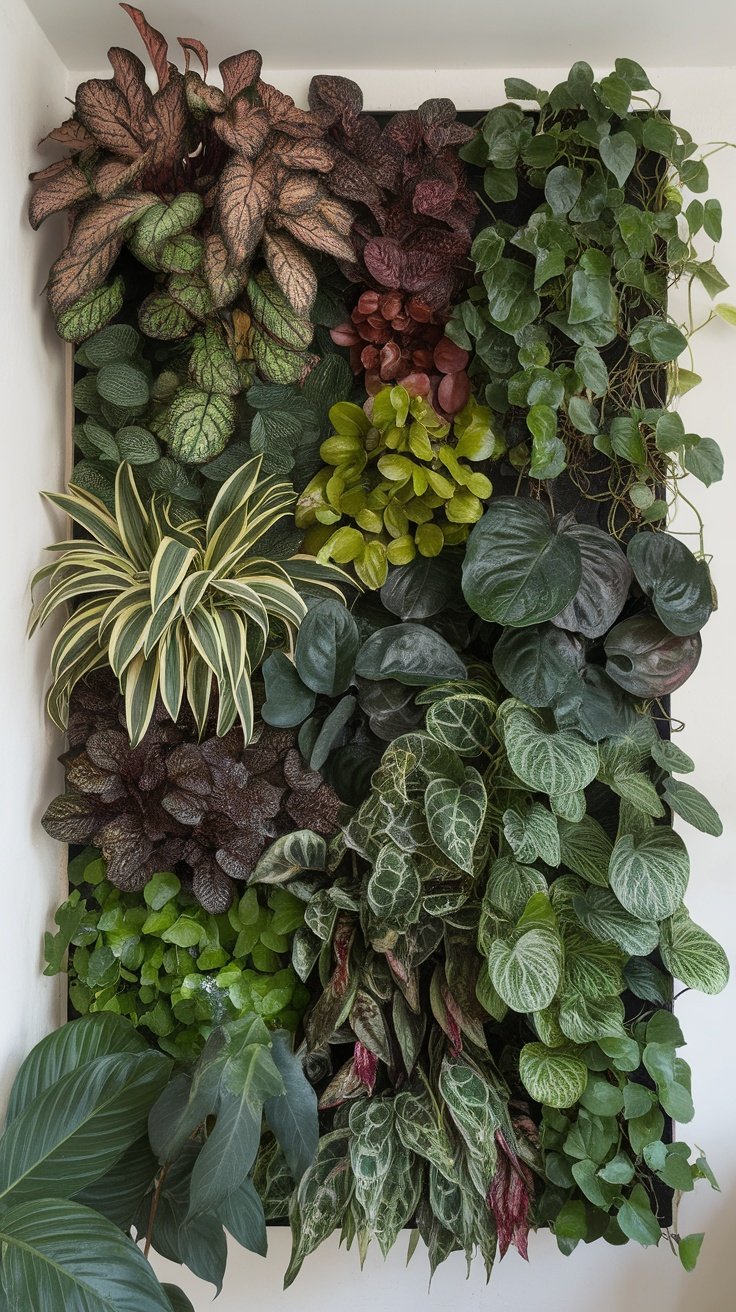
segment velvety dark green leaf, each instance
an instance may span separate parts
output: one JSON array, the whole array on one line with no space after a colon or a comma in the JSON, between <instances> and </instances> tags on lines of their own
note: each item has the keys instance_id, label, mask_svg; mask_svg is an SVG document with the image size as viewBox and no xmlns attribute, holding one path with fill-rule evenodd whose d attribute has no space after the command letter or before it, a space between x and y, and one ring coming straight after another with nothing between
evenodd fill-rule
<instances>
[{"instance_id":1,"label":"velvety dark green leaf","mask_svg":"<svg viewBox=\"0 0 736 1312\"><path fill-rule=\"evenodd\" d=\"M640 614L617 624L605 638L606 673L623 688L639 697L658 697L667 695L681 686L690 676L700 660L701 642L699 635L677 637L653 615Z\"/></svg>"},{"instance_id":2,"label":"velvety dark green leaf","mask_svg":"<svg viewBox=\"0 0 736 1312\"><path fill-rule=\"evenodd\" d=\"M450 550L446 550L436 557L425 557L418 554L409 565L392 568L380 594L383 606L404 621L421 621L443 612L456 597L459 585L459 561L457 555Z\"/></svg>"},{"instance_id":3,"label":"velvety dark green leaf","mask_svg":"<svg viewBox=\"0 0 736 1312\"><path fill-rule=\"evenodd\" d=\"M335 599L330 598L319 602L310 608L300 627L295 652L295 663L299 676L304 684L315 692L333 696L344 692L351 680L360 642L357 624L344 604Z\"/></svg>"},{"instance_id":4,"label":"velvety dark green leaf","mask_svg":"<svg viewBox=\"0 0 736 1312\"><path fill-rule=\"evenodd\" d=\"M569 604L551 619L560 628L582 633L587 638L598 638L609 630L623 607L632 578L632 571L622 550L610 535L590 525L571 523L565 532L578 546L582 563L582 572L579 587Z\"/></svg>"},{"instance_id":5,"label":"velvety dark green leaf","mask_svg":"<svg viewBox=\"0 0 736 1312\"><path fill-rule=\"evenodd\" d=\"M365 641L358 654L355 664L356 673L363 678L378 680L392 678L411 686L425 686L442 679L464 679L467 670L460 658L440 635L423 625L407 622L378 629Z\"/></svg>"},{"instance_id":6,"label":"velvety dark green leaf","mask_svg":"<svg viewBox=\"0 0 736 1312\"><path fill-rule=\"evenodd\" d=\"M267 698L261 709L262 718L269 724L279 727L292 727L302 723L314 710L316 695L301 679L294 665L283 652L278 650L271 653L263 664L262 669Z\"/></svg>"},{"instance_id":7,"label":"velvety dark green leaf","mask_svg":"<svg viewBox=\"0 0 736 1312\"><path fill-rule=\"evenodd\" d=\"M640 532L631 539L627 548L627 555L639 585L650 598L659 618L671 632L678 636L694 635L703 627L711 613L713 606L709 571L706 562L697 559L683 542L669 534L661 532Z\"/></svg>"},{"instance_id":8,"label":"velvety dark green leaf","mask_svg":"<svg viewBox=\"0 0 736 1312\"><path fill-rule=\"evenodd\" d=\"M508 626L520 628L550 619L572 600L580 584L582 567L579 547L562 525L556 533L546 512L538 503L510 498L494 499L483 518L471 531L463 567L463 592L470 606L484 619Z\"/></svg>"},{"instance_id":9,"label":"velvety dark green leaf","mask_svg":"<svg viewBox=\"0 0 736 1312\"><path fill-rule=\"evenodd\" d=\"M574 671L582 666L584 654L581 642L550 623L539 626L505 630L493 649L493 665L496 673L511 694L532 707L543 707L553 705L560 691Z\"/></svg>"}]
</instances>

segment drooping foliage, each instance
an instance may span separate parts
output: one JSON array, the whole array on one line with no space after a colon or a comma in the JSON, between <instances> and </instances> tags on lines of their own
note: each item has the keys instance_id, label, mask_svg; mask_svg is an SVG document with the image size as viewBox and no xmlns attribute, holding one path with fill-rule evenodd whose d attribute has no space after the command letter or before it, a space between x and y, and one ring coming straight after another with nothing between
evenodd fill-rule
<instances>
[{"instance_id":1,"label":"drooping foliage","mask_svg":"<svg viewBox=\"0 0 736 1312\"><path fill-rule=\"evenodd\" d=\"M676 403L701 380L680 362L693 330L736 311L722 301L694 320L692 294L715 298L727 287L711 256L723 222L695 142L661 110L643 68L624 58L601 80L582 62L551 93L509 78L506 104L474 120L441 98L378 120L348 78L315 76L306 111L263 81L256 51L225 59L212 86L202 42L182 37L183 73L139 10L126 6L145 43L159 86L150 92L137 56L112 48L113 77L82 83L70 119L49 136L71 154L37 175L30 219L70 210L70 240L50 271L49 298L61 336L75 343L75 471L68 493L49 495L76 525L38 574L34 624L70 606L52 654L51 718L67 729L66 790L45 812L45 829L73 847L69 894L46 941L47 972L67 969L76 1021L35 1049L20 1071L0 1152L4 1293L13 1306L21 1280L49 1305L51 1269L70 1308L94 1247L92 1307L125 1306L113 1262L136 1283L136 1312L189 1306L180 1291L157 1284L132 1238L221 1287L228 1232L249 1249L265 1253L267 1220L289 1220L294 1242L286 1283L335 1228L364 1255L374 1238L385 1255L409 1226L435 1268L456 1250L491 1267L512 1245L527 1258L533 1230L550 1228L563 1255L585 1240L656 1245L664 1232L691 1270L703 1236L675 1232L671 1196L715 1177L704 1155L671 1131L692 1119L691 1078L673 1005L674 983L716 994L729 977L723 949L687 912L690 861L679 822L715 837L722 822L687 776L695 765L675 742L669 698L695 670L716 596L702 526L685 539L671 513L689 473L707 487L723 474L718 443L687 430ZM688 320L671 314L667 294L680 279L690 285Z\"/></svg>"}]
</instances>

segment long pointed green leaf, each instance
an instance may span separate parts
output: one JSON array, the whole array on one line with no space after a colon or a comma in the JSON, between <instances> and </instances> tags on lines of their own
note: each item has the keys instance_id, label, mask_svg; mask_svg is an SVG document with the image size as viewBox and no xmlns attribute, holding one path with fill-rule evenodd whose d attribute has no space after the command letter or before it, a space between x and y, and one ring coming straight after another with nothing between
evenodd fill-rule
<instances>
[{"instance_id":1,"label":"long pointed green leaf","mask_svg":"<svg viewBox=\"0 0 736 1312\"><path fill-rule=\"evenodd\" d=\"M198 554L197 549L167 536L161 543L151 565L151 607L155 612L181 585Z\"/></svg>"},{"instance_id":2,"label":"long pointed green leaf","mask_svg":"<svg viewBox=\"0 0 736 1312\"><path fill-rule=\"evenodd\" d=\"M52 1198L34 1201L7 1211L0 1222L0 1241L3 1247L2 1288L13 1311L34 1312L171 1312L171 1304L142 1252L118 1227L88 1208L72 1202Z\"/></svg>"},{"instance_id":3,"label":"long pointed green leaf","mask_svg":"<svg viewBox=\"0 0 736 1312\"><path fill-rule=\"evenodd\" d=\"M118 554L124 553L124 545L115 519L101 501L72 484L68 494L60 493L43 493L45 498L60 509L95 538L97 542Z\"/></svg>"},{"instance_id":4,"label":"long pointed green leaf","mask_svg":"<svg viewBox=\"0 0 736 1312\"><path fill-rule=\"evenodd\" d=\"M115 496L116 516L120 533L126 550L140 570L149 569L152 556L151 544L148 537L149 518L137 488L132 468L127 462L122 462L118 468L115 484Z\"/></svg>"}]
</instances>

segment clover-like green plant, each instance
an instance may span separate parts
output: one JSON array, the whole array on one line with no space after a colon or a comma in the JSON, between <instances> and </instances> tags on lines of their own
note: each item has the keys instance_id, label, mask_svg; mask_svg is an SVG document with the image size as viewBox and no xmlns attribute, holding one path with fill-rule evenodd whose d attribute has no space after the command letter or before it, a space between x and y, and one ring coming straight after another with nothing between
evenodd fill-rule
<instances>
[{"instance_id":1,"label":"clover-like green plant","mask_svg":"<svg viewBox=\"0 0 736 1312\"><path fill-rule=\"evenodd\" d=\"M368 401L365 411L353 403L338 403L329 413L335 432L319 448L325 465L300 496L296 518L300 527L320 526L306 537L309 544L319 549L320 559L352 563L359 578L371 589L379 588L386 580L388 565L408 564L418 554L428 557L437 556L445 546L462 543L483 512L483 503L492 495L491 479L467 462L483 462L500 455L505 448L491 428L489 409L470 399L450 423L435 412L424 397L411 395L403 385L384 388ZM347 518L354 526L342 524Z\"/></svg>"},{"instance_id":2,"label":"clover-like green plant","mask_svg":"<svg viewBox=\"0 0 736 1312\"><path fill-rule=\"evenodd\" d=\"M294 495L290 485L271 480L259 481L260 456L241 466L222 486L205 521L196 518L178 526L172 521L166 499L153 497L147 510L139 494L130 464L122 462L116 475L114 515L94 496L72 485L67 493L45 495L92 536L52 546L56 560L35 572L33 584L49 578L52 587L33 615L32 629L41 624L62 604L80 602L64 624L51 654L53 682L46 704L51 718L61 729L65 726L71 690L86 673L109 663L125 694L127 725L132 745L139 744L151 720L158 691L171 718L176 721L185 693L201 733L205 727L214 680L219 694L217 733L223 736L239 718L247 742L253 733L254 715L250 676L265 655L274 623L290 647L308 607L296 587L301 581L334 590L337 574L307 556L293 556L279 563L255 555L254 548L269 530L291 513Z\"/></svg>"}]
</instances>

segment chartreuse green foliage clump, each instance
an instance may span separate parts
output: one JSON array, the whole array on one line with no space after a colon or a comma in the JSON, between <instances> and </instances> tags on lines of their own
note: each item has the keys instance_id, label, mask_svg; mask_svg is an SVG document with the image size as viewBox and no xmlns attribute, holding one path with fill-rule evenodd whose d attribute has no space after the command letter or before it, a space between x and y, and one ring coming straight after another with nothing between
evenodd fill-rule
<instances>
[{"instance_id":1,"label":"chartreuse green foliage clump","mask_svg":"<svg viewBox=\"0 0 736 1312\"><path fill-rule=\"evenodd\" d=\"M77 886L55 915L59 931L46 939L47 974L61 970L66 950L71 948L68 966L70 1000L80 1014L105 1012L120 1015L156 1036L160 1048L183 1061L197 1058L214 1026L249 1013L261 1016L269 1026L294 1032L310 996L289 965L291 936L303 922L303 904L284 889L275 888L262 895L252 886L221 916L206 912L173 872L161 872L152 878L141 893L125 893L108 882L104 861L90 850L70 864L70 882Z\"/></svg>"},{"instance_id":2,"label":"chartreuse green foliage clump","mask_svg":"<svg viewBox=\"0 0 736 1312\"><path fill-rule=\"evenodd\" d=\"M385 582L389 565L408 565L418 554L434 558L447 546L462 543L483 512L483 506L493 492L490 478L472 465L498 457L506 449L491 429L490 410L471 398L451 422L436 413L424 397L411 395L403 385L383 388L368 402L366 410L352 403L338 403L329 411L334 433L319 448L326 466L314 477L299 498L295 522L307 530L307 545L318 551L320 559L353 564L360 581L375 590Z\"/></svg>"}]
</instances>

